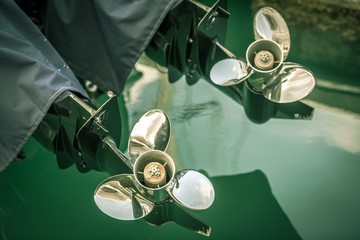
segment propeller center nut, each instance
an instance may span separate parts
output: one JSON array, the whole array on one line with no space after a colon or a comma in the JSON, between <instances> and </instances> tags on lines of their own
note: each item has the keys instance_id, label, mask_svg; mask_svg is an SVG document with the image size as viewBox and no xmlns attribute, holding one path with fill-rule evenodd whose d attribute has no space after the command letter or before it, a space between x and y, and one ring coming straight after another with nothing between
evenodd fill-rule
<instances>
[{"instance_id":1,"label":"propeller center nut","mask_svg":"<svg viewBox=\"0 0 360 240\"><path fill-rule=\"evenodd\" d=\"M255 66L261 70L268 70L272 68L274 64L274 57L272 53L264 50L265 51L262 51L258 52L255 56L254 62Z\"/></svg>"},{"instance_id":2,"label":"propeller center nut","mask_svg":"<svg viewBox=\"0 0 360 240\"><path fill-rule=\"evenodd\" d=\"M156 188L160 187L166 184L166 172L164 166L157 162L151 162L145 166L144 171L144 178L145 186L149 187Z\"/></svg>"},{"instance_id":3,"label":"propeller center nut","mask_svg":"<svg viewBox=\"0 0 360 240\"><path fill-rule=\"evenodd\" d=\"M158 177L160 174L160 168L156 165L151 165L148 171L149 171L150 175L153 177Z\"/></svg>"}]
</instances>

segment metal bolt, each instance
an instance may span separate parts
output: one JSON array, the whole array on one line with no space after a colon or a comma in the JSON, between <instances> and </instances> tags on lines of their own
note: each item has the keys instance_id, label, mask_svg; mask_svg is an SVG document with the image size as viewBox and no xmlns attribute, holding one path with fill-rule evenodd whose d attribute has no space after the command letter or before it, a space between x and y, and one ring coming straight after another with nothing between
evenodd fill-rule
<instances>
[{"instance_id":1,"label":"metal bolt","mask_svg":"<svg viewBox=\"0 0 360 240\"><path fill-rule=\"evenodd\" d=\"M160 176L160 170L158 166L154 165L152 165L151 167L150 165L149 172L152 177L156 177Z\"/></svg>"},{"instance_id":2,"label":"metal bolt","mask_svg":"<svg viewBox=\"0 0 360 240\"><path fill-rule=\"evenodd\" d=\"M260 55L260 61L261 59L264 63L265 62L269 61L270 57L268 52L261 52Z\"/></svg>"},{"instance_id":3,"label":"metal bolt","mask_svg":"<svg viewBox=\"0 0 360 240\"><path fill-rule=\"evenodd\" d=\"M88 80L85 81L85 86L86 90L87 90L92 93L96 92L98 89L97 85Z\"/></svg>"},{"instance_id":4,"label":"metal bolt","mask_svg":"<svg viewBox=\"0 0 360 240\"><path fill-rule=\"evenodd\" d=\"M80 164L82 168L86 168L87 166L86 162L84 161L83 160Z\"/></svg>"},{"instance_id":5,"label":"metal bolt","mask_svg":"<svg viewBox=\"0 0 360 240\"><path fill-rule=\"evenodd\" d=\"M150 187L156 187L154 188L160 187L166 184L166 171L163 165L158 162L150 162L150 163L146 165L143 172L144 176L144 180L145 186Z\"/></svg>"},{"instance_id":6,"label":"metal bolt","mask_svg":"<svg viewBox=\"0 0 360 240\"><path fill-rule=\"evenodd\" d=\"M263 51L258 52L255 56L254 62L255 66L261 70L267 70L271 69L274 65L274 57L272 53L268 51L265 50Z\"/></svg>"},{"instance_id":7,"label":"metal bolt","mask_svg":"<svg viewBox=\"0 0 360 240\"><path fill-rule=\"evenodd\" d=\"M216 11L212 13L207 20L205 28L207 30L209 30L213 28L216 21L216 16L217 18L218 14Z\"/></svg>"},{"instance_id":8,"label":"metal bolt","mask_svg":"<svg viewBox=\"0 0 360 240\"><path fill-rule=\"evenodd\" d=\"M107 96L109 97L113 97L115 95L112 91L108 90L110 91L107 91Z\"/></svg>"}]
</instances>

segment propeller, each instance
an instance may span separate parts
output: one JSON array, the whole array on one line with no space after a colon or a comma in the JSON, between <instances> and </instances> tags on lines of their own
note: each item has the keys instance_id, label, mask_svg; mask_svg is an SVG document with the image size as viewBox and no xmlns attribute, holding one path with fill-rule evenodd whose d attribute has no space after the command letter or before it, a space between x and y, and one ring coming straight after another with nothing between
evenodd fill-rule
<instances>
[{"instance_id":1,"label":"propeller","mask_svg":"<svg viewBox=\"0 0 360 240\"><path fill-rule=\"evenodd\" d=\"M128 145L128 150L129 154L130 162L133 167L135 161L140 155L140 154L153 149L164 151L166 150L170 139L170 122L167 116L163 111L155 109L148 112L143 115L140 119L134 126L130 134Z\"/></svg>"},{"instance_id":2,"label":"propeller","mask_svg":"<svg viewBox=\"0 0 360 240\"><path fill-rule=\"evenodd\" d=\"M286 23L280 14L274 8L266 7L261 9L255 14L254 21L254 29L255 41L247 48L246 55L246 61L234 57L221 60L212 66L210 73L210 78L215 84L223 86L230 86L238 84L246 80L254 87L256 91L261 92L265 98L277 103L288 103L300 100L308 95L313 89L315 85L315 80L311 71L298 64L284 61L288 56L290 48L290 35Z\"/></svg>"},{"instance_id":3,"label":"propeller","mask_svg":"<svg viewBox=\"0 0 360 240\"><path fill-rule=\"evenodd\" d=\"M165 153L170 139L170 122L166 114L160 110L151 110L143 115L135 125L130 135L128 149L129 153L128 166L131 166L133 174L121 174L110 177L99 184L94 193L94 200L99 209L111 217L122 220L134 220L142 218L148 215L155 208L160 204L176 201L180 205L193 210L207 209L212 205L215 195L214 189L209 179L199 172L192 170L184 170L176 172L174 161L169 155Z\"/></svg>"},{"instance_id":4,"label":"propeller","mask_svg":"<svg viewBox=\"0 0 360 240\"><path fill-rule=\"evenodd\" d=\"M134 220L142 218L150 213L154 207L154 203L148 200L140 194L138 192L136 188L134 178L132 174L119 174L111 177L103 181L97 188L95 192L94 198L97 205L103 212L112 217L117 219L124 220Z\"/></svg>"}]
</instances>

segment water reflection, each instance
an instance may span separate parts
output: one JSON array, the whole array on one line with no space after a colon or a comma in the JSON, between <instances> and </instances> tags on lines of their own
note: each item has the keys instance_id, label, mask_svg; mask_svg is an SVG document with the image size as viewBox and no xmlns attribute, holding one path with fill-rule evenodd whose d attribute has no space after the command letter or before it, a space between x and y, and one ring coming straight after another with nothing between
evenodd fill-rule
<instances>
[{"instance_id":1,"label":"water reflection","mask_svg":"<svg viewBox=\"0 0 360 240\"><path fill-rule=\"evenodd\" d=\"M167 81L167 75L156 70L149 59L144 58L136 67L143 72L143 76L133 85L126 88L128 109L130 113L130 123L133 124L136 117L151 108L160 108L167 112L173 123L172 143L169 149L179 162L176 163L183 168L204 169L210 176L231 175L253 170L252 166L275 157L274 153L284 152L301 162L302 156L292 156L293 148L301 149L306 152L309 144L334 146L351 153L360 153L360 121L354 117L318 108L318 112L312 121L298 121L273 119L267 123L260 125L253 124L245 115L243 107L230 99L204 80L200 81L191 87L187 85L184 77L175 83L171 84ZM151 69L148 74L147 69Z\"/></svg>"},{"instance_id":2,"label":"water reflection","mask_svg":"<svg viewBox=\"0 0 360 240\"><path fill-rule=\"evenodd\" d=\"M356 154L360 154L360 135L359 137L360 129L360 118L353 115L339 114L338 112L328 111L330 110L319 109L320 112L315 116L315 120L312 125L313 129L306 129L303 133L302 137L306 139L308 143L315 143L321 139L324 139L328 145L344 150L350 153ZM326 118L322 118L322 115L326 116ZM316 128L316 131L312 130Z\"/></svg>"},{"instance_id":3,"label":"water reflection","mask_svg":"<svg viewBox=\"0 0 360 240\"><path fill-rule=\"evenodd\" d=\"M254 171L249 173L230 176L216 177L211 179L217 192L217 198L214 203L213 208L210 208L205 214L209 222L213 223L213 231L212 235L213 239L221 239L228 235L230 231L236 236L235 239L302 239L273 195L268 180L262 171Z\"/></svg>"},{"instance_id":4,"label":"water reflection","mask_svg":"<svg viewBox=\"0 0 360 240\"><path fill-rule=\"evenodd\" d=\"M320 233L329 232L328 236L343 236L328 229L344 228L357 233L354 223L360 213L358 202L360 198L360 190L357 185L360 180L360 121L358 115L350 115L307 102L316 109L313 119L309 121L299 121L280 119L272 119L261 125L255 124L248 119L242 106L202 79L192 86L188 85L184 77L172 84L168 82L166 73L155 72L152 62L142 59L137 66L143 73L143 77L137 80L136 84L126 87L127 105L130 117L130 125L134 124L137 118L149 109L159 108L167 112L173 124L173 129L168 152L173 156L177 169L202 169L212 177L219 176L233 176L250 172L260 169L268 178L275 196L293 224L304 238L314 236L313 227L322 221L324 229L316 231ZM216 186L217 196L229 195L222 190L225 184ZM146 69L152 69L149 82ZM345 206L349 206L350 211L341 211ZM130 93L136 92L136 97ZM339 200L340 195L344 201ZM214 210L220 207L214 206ZM239 203L238 208L243 206Z\"/></svg>"}]
</instances>

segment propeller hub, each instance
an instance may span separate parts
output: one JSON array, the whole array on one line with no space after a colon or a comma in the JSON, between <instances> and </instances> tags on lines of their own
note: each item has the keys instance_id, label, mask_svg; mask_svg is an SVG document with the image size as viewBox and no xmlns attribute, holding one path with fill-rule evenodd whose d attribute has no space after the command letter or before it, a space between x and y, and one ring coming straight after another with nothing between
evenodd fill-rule
<instances>
[{"instance_id":1,"label":"propeller hub","mask_svg":"<svg viewBox=\"0 0 360 240\"><path fill-rule=\"evenodd\" d=\"M263 40L258 40L252 43L248 48L246 53L246 57L248 64L251 68L257 72L262 73L269 73L274 71L282 65L283 59L283 53L281 47L276 42L269 40L261 39Z\"/></svg>"},{"instance_id":2,"label":"propeller hub","mask_svg":"<svg viewBox=\"0 0 360 240\"><path fill-rule=\"evenodd\" d=\"M160 168L156 165L152 165L148 167L150 168L149 169L148 171L152 178L153 177L158 177L160 174Z\"/></svg>"},{"instance_id":3,"label":"propeller hub","mask_svg":"<svg viewBox=\"0 0 360 240\"><path fill-rule=\"evenodd\" d=\"M267 70L272 68L274 64L274 58L273 54L269 51L268 51L264 50L266 51L261 51L256 54L255 57L254 62L255 66L262 70Z\"/></svg>"},{"instance_id":4,"label":"propeller hub","mask_svg":"<svg viewBox=\"0 0 360 240\"><path fill-rule=\"evenodd\" d=\"M144 180L145 186L150 187L160 187L166 184L166 172L164 166L157 162L151 162L145 166L144 171Z\"/></svg>"},{"instance_id":5,"label":"propeller hub","mask_svg":"<svg viewBox=\"0 0 360 240\"><path fill-rule=\"evenodd\" d=\"M134 164L134 169L133 169L136 182L138 186L142 193L147 198L151 201L155 202L159 202L169 198L167 187L172 184L175 174L175 165L173 159L163 151L155 150L149 150L149 151L142 153L136 160ZM160 175L158 175L159 169L160 171Z\"/></svg>"}]
</instances>

